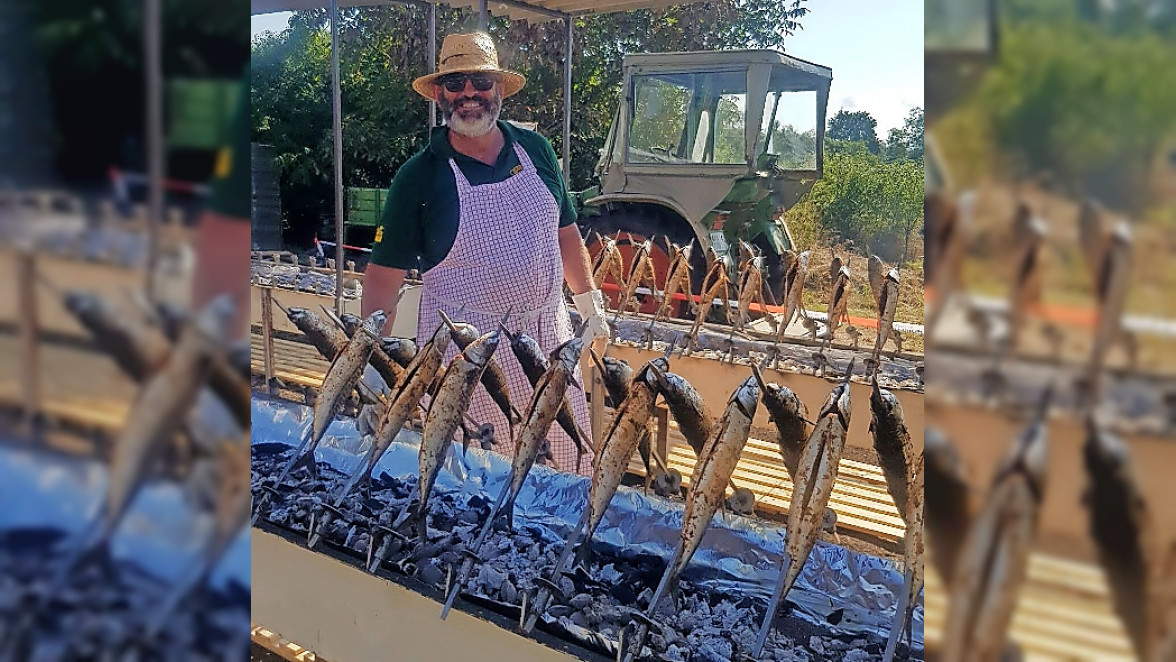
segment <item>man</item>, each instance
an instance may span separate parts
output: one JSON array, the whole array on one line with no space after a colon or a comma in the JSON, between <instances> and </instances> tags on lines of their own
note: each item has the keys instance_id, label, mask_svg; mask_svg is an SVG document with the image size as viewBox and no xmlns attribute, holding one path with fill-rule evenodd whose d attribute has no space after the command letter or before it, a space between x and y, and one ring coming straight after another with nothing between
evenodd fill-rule
<instances>
[{"instance_id":1,"label":"man","mask_svg":"<svg viewBox=\"0 0 1176 662\"><path fill-rule=\"evenodd\" d=\"M392 324L397 294L409 269L420 269L423 283L416 338L428 338L440 322L438 309L485 332L492 331L509 310L508 328L532 334L547 352L572 336L572 329L562 297L565 280L578 310L593 336L608 337L602 295L591 280L588 254L575 224L576 214L550 143L540 135L498 121L502 100L518 92L526 82L522 75L499 68L495 46L486 33L448 35L443 42L437 72L414 80L413 90L437 103L446 125L432 130L429 145L402 166L392 182L365 279L362 311L365 316L379 308L386 308ZM477 423L493 423L501 453L513 454L506 420L484 389L478 388L468 412ZM505 342L495 356L507 375L514 405L523 412L533 390ZM558 426L552 426L548 436L556 462L566 471L575 468L577 454L571 441ZM591 435L585 398L574 386L567 393L580 428ZM592 471L587 461L580 470Z\"/></svg>"}]
</instances>

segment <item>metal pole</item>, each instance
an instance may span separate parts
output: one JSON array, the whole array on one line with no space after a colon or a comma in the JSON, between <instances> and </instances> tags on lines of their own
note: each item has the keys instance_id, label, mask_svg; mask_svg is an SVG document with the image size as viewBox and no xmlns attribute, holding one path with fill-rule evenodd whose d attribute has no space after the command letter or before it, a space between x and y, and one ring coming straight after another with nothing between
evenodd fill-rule
<instances>
[{"instance_id":1,"label":"metal pole","mask_svg":"<svg viewBox=\"0 0 1176 662\"><path fill-rule=\"evenodd\" d=\"M436 60L437 56L436 39L437 25L436 2L430 4L429 15L429 34L428 57L428 72L432 73L436 71ZM437 106L435 101L429 101L430 111L429 128L437 126Z\"/></svg>"},{"instance_id":2,"label":"metal pole","mask_svg":"<svg viewBox=\"0 0 1176 662\"><path fill-rule=\"evenodd\" d=\"M566 186L570 187L570 152L571 130L571 104L572 82L572 57L573 33L572 16L564 19L566 32L563 99L564 103L563 136L562 154L563 158L563 172Z\"/></svg>"},{"instance_id":3,"label":"metal pole","mask_svg":"<svg viewBox=\"0 0 1176 662\"><path fill-rule=\"evenodd\" d=\"M338 29L338 0L331 0L330 7L333 127L334 178L335 190L335 224L336 246L335 269L335 313L340 316L343 311L344 226L344 211L342 161L341 99Z\"/></svg>"},{"instance_id":4,"label":"metal pole","mask_svg":"<svg viewBox=\"0 0 1176 662\"><path fill-rule=\"evenodd\" d=\"M147 150L148 172L148 202L147 223L148 245L145 288L148 300L154 301L156 294L155 280L159 253L159 224L163 216L163 183L164 173L161 38L161 21L160 0L145 0L144 13L144 55L146 79L146 99L147 133L145 142Z\"/></svg>"},{"instance_id":5,"label":"metal pole","mask_svg":"<svg viewBox=\"0 0 1176 662\"><path fill-rule=\"evenodd\" d=\"M488 17L489 19L488 11L487 0L480 0L479 21L479 29L484 32L488 31Z\"/></svg>"}]
</instances>

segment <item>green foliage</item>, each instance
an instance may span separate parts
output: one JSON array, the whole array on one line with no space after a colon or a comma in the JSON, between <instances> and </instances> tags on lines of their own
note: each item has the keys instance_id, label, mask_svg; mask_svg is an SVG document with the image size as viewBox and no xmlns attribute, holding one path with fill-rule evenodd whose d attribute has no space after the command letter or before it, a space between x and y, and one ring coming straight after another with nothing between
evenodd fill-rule
<instances>
[{"instance_id":1,"label":"green foliage","mask_svg":"<svg viewBox=\"0 0 1176 662\"><path fill-rule=\"evenodd\" d=\"M917 107L912 109L905 120L903 126L891 129L883 149L883 155L887 161L906 159L921 161L924 155L924 113L922 108Z\"/></svg>"},{"instance_id":2,"label":"green foliage","mask_svg":"<svg viewBox=\"0 0 1176 662\"><path fill-rule=\"evenodd\" d=\"M1168 0L1128 0L1110 3L1069 0L1009 0L1002 4L1002 30L997 63L985 76L977 93L946 117L936 129L954 171L985 171L1029 176L1048 174L1066 191L1074 195L1093 195L1115 207L1141 213L1152 201L1147 181L1176 136L1176 35L1176 4ZM991 137L995 151L978 150L977 137ZM962 184L975 178L957 176Z\"/></svg>"},{"instance_id":3,"label":"green foliage","mask_svg":"<svg viewBox=\"0 0 1176 662\"><path fill-rule=\"evenodd\" d=\"M829 141L823 176L801 202L787 212L786 219L803 249L819 241L841 242L849 239L858 247L877 254L890 261L902 259L908 247L907 243L922 221L923 167L920 161L908 159L889 161L870 153L862 142Z\"/></svg>"},{"instance_id":4,"label":"green foliage","mask_svg":"<svg viewBox=\"0 0 1176 662\"><path fill-rule=\"evenodd\" d=\"M587 189L618 104L624 53L783 47L784 38L797 29L808 10L803 0L721 0L713 2L574 19L571 160L571 189ZM410 90L411 79L427 73L428 23L426 9L399 5L343 9L340 29L345 185L387 186L398 167L425 144L428 104ZM332 188L329 41L325 33L326 11L296 12L288 29L253 43L253 139L274 146L281 166L283 205L293 232L286 240L304 244L333 208ZM501 65L526 75L528 84L519 94L504 101L502 118L537 123L539 132L551 139L557 154L562 156L564 29L562 22L528 23L491 19L490 31L498 47ZM438 6L438 36L476 28L476 13ZM730 113L721 109L720 122Z\"/></svg>"},{"instance_id":5,"label":"green foliage","mask_svg":"<svg viewBox=\"0 0 1176 662\"><path fill-rule=\"evenodd\" d=\"M863 143L871 154L880 154L880 146L876 131L877 121L866 111L847 111L843 109L837 112L830 121L826 134L828 138L837 141L850 141Z\"/></svg>"}]
</instances>

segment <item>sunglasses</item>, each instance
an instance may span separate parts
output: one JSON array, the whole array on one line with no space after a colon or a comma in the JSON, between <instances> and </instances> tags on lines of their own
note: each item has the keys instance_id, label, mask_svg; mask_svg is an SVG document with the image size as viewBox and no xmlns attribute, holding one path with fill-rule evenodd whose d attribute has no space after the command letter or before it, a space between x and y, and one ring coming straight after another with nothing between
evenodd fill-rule
<instances>
[{"instance_id":1,"label":"sunglasses","mask_svg":"<svg viewBox=\"0 0 1176 662\"><path fill-rule=\"evenodd\" d=\"M468 74L462 73L457 73L444 76L439 79L438 83L451 93L457 93L462 92L465 88L467 79L472 84L475 90L483 92L491 90L497 82L497 78L493 74L483 73Z\"/></svg>"}]
</instances>

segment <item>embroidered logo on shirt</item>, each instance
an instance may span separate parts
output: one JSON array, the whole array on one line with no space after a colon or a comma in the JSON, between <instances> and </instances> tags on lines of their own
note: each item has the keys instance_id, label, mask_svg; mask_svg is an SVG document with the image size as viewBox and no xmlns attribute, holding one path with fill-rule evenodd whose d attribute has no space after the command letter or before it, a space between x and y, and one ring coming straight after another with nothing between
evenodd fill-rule
<instances>
[{"instance_id":1,"label":"embroidered logo on shirt","mask_svg":"<svg viewBox=\"0 0 1176 662\"><path fill-rule=\"evenodd\" d=\"M380 226L379 225L375 234L374 243L377 244L381 243L383 235L384 230L384 226Z\"/></svg>"},{"instance_id":2,"label":"embroidered logo on shirt","mask_svg":"<svg viewBox=\"0 0 1176 662\"><path fill-rule=\"evenodd\" d=\"M510 172L511 176L517 175L517 174L521 172L523 168L521 164L520 164L514 167Z\"/></svg>"}]
</instances>

